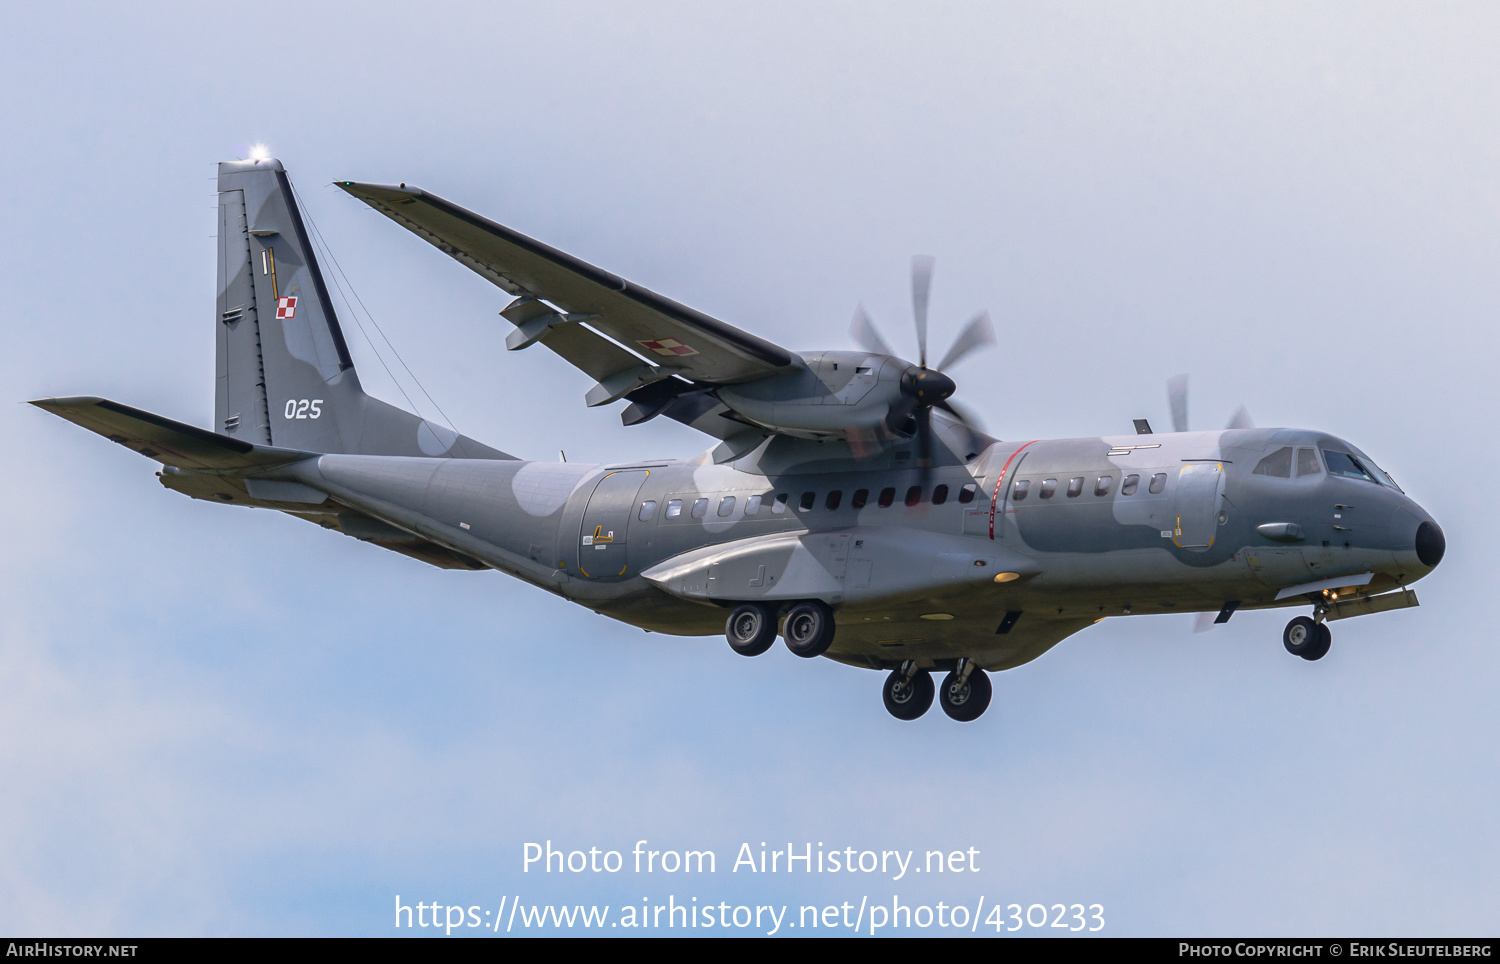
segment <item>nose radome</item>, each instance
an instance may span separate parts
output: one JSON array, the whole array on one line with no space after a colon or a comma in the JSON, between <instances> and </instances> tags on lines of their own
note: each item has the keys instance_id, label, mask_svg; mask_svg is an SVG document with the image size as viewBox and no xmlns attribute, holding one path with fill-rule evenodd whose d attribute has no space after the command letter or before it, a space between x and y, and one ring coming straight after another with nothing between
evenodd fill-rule
<instances>
[{"instance_id":1,"label":"nose radome","mask_svg":"<svg viewBox=\"0 0 1500 964\"><path fill-rule=\"evenodd\" d=\"M1429 568L1435 568L1443 558L1446 547L1446 540L1440 527L1432 521L1424 521L1418 528L1415 539L1415 549L1420 562Z\"/></svg>"}]
</instances>

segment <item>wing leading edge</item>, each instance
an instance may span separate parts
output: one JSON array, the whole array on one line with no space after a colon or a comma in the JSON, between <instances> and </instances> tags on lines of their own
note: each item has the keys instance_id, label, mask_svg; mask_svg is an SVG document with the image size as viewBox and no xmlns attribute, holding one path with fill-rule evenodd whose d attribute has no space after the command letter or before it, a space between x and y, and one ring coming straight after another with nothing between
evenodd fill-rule
<instances>
[{"instance_id":1,"label":"wing leading edge","mask_svg":"<svg viewBox=\"0 0 1500 964\"><path fill-rule=\"evenodd\" d=\"M666 379L705 387L757 380L790 370L796 364L792 352L648 290L418 188L339 181L337 186L413 232L516 298L501 314L518 327L507 341L512 350L540 342L598 381L585 398L589 405L605 405Z\"/></svg>"}]
</instances>

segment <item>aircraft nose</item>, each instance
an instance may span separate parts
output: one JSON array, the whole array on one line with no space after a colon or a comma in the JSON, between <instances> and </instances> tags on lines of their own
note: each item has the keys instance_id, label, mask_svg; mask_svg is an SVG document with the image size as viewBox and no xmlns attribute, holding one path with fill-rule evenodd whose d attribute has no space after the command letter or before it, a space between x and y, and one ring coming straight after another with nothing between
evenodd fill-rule
<instances>
[{"instance_id":1,"label":"aircraft nose","mask_svg":"<svg viewBox=\"0 0 1500 964\"><path fill-rule=\"evenodd\" d=\"M1417 556L1421 563L1429 568L1435 568L1443 558L1446 547L1445 537L1440 527L1432 521L1423 521L1418 528L1415 539L1415 548Z\"/></svg>"}]
</instances>

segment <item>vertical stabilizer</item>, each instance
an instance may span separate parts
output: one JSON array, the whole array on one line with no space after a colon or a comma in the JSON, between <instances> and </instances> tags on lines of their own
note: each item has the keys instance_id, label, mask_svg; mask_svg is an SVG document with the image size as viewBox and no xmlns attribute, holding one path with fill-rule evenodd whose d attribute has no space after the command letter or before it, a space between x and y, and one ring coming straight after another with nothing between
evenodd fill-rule
<instances>
[{"instance_id":1,"label":"vertical stabilizer","mask_svg":"<svg viewBox=\"0 0 1500 964\"><path fill-rule=\"evenodd\" d=\"M269 159L219 163L217 350L215 431L244 441L326 453L504 458L509 456L364 394L286 174L279 160Z\"/></svg>"}]
</instances>

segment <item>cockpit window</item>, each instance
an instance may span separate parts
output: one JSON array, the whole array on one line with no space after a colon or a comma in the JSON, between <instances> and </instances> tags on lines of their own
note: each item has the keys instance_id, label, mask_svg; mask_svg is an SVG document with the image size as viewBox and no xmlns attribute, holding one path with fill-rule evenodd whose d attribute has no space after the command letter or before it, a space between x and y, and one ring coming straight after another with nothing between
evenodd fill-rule
<instances>
[{"instance_id":1,"label":"cockpit window","mask_svg":"<svg viewBox=\"0 0 1500 964\"><path fill-rule=\"evenodd\" d=\"M1322 470L1315 448L1304 448L1297 449L1297 462L1296 473L1297 477L1320 474Z\"/></svg>"},{"instance_id":2,"label":"cockpit window","mask_svg":"<svg viewBox=\"0 0 1500 964\"><path fill-rule=\"evenodd\" d=\"M1372 462L1368 461L1364 463L1384 482L1404 494L1404 491L1387 472Z\"/></svg>"},{"instance_id":3,"label":"cockpit window","mask_svg":"<svg viewBox=\"0 0 1500 964\"><path fill-rule=\"evenodd\" d=\"M1361 479L1367 481L1376 482L1360 461L1351 455L1324 449L1323 453L1330 475Z\"/></svg>"},{"instance_id":4,"label":"cockpit window","mask_svg":"<svg viewBox=\"0 0 1500 964\"><path fill-rule=\"evenodd\" d=\"M1252 474L1280 478L1290 478L1292 471L1293 447L1283 447L1263 458L1256 466Z\"/></svg>"}]
</instances>

